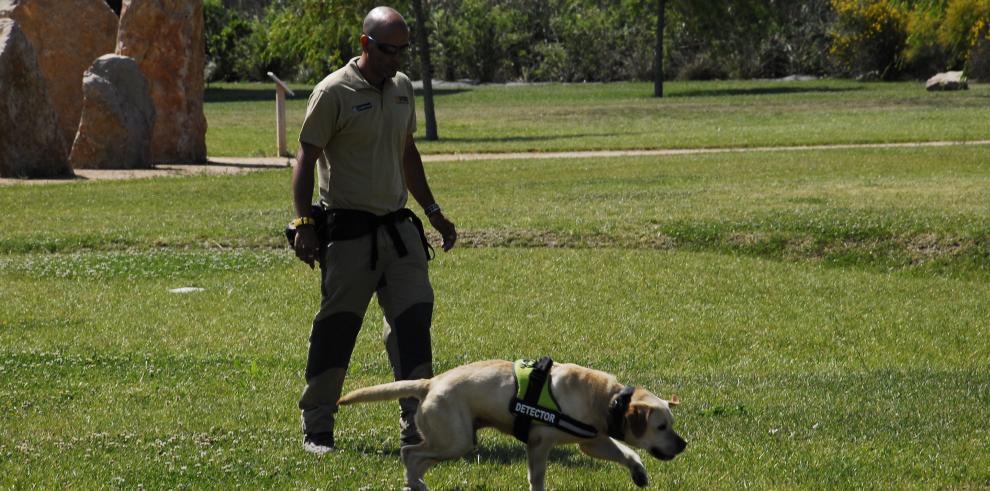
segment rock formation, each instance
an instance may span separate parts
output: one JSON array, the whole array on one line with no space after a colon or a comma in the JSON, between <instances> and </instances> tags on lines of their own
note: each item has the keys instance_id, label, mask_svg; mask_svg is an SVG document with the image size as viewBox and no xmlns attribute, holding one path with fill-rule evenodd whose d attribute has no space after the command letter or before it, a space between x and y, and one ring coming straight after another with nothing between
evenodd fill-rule
<instances>
[{"instance_id":1,"label":"rock formation","mask_svg":"<svg viewBox=\"0 0 990 491\"><path fill-rule=\"evenodd\" d=\"M83 77L83 90L84 100L82 114L77 135L70 154L69 161L73 168L130 169L151 167L149 151L155 111L147 83L136 62L131 58L112 54L108 54L97 59Z\"/></svg>"},{"instance_id":2,"label":"rock formation","mask_svg":"<svg viewBox=\"0 0 990 491\"><path fill-rule=\"evenodd\" d=\"M63 139L70 145L73 140L78 126L82 105L82 93L81 82L83 74L98 56L114 52L116 40L118 18L104 0L0 0L0 17L15 19L34 49L40 70L47 83L47 88L55 109Z\"/></svg>"},{"instance_id":3,"label":"rock formation","mask_svg":"<svg viewBox=\"0 0 990 491\"><path fill-rule=\"evenodd\" d=\"M203 110L205 44L203 34L203 0L125 0L122 8L118 35L117 54L131 57L136 61L147 78L156 112L156 116L151 143L151 158L153 162L206 162L206 147L205 143L206 121Z\"/></svg>"},{"instance_id":4,"label":"rock formation","mask_svg":"<svg viewBox=\"0 0 990 491\"><path fill-rule=\"evenodd\" d=\"M926 90L931 91L956 90L968 90L968 85L962 71L951 71L943 73L938 73L926 81Z\"/></svg>"},{"instance_id":5,"label":"rock formation","mask_svg":"<svg viewBox=\"0 0 990 491\"><path fill-rule=\"evenodd\" d=\"M15 21L8 19L0 19L0 177L46 177L69 176L73 174L68 164L65 140L57 125L57 117L36 60L34 49Z\"/></svg>"}]
</instances>

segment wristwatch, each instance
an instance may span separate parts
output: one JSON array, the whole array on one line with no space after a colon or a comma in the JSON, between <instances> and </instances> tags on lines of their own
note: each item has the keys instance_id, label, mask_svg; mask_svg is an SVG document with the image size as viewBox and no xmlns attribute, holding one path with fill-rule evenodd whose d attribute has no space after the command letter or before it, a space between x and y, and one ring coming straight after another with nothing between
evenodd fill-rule
<instances>
[{"instance_id":1,"label":"wristwatch","mask_svg":"<svg viewBox=\"0 0 990 491\"><path fill-rule=\"evenodd\" d=\"M293 226L297 228L301 226L311 226L315 225L315 221L312 217L308 217L304 216L305 217L297 217L291 222Z\"/></svg>"},{"instance_id":2,"label":"wristwatch","mask_svg":"<svg viewBox=\"0 0 990 491\"><path fill-rule=\"evenodd\" d=\"M442 211L440 205L435 202L425 207L424 208L424 213L429 216Z\"/></svg>"}]
</instances>

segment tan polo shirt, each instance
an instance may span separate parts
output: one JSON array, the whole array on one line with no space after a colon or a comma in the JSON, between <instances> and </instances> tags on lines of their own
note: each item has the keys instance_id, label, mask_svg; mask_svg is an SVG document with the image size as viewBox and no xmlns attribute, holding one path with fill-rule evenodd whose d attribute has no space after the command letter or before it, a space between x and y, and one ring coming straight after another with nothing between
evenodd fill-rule
<instances>
[{"instance_id":1,"label":"tan polo shirt","mask_svg":"<svg viewBox=\"0 0 990 491\"><path fill-rule=\"evenodd\" d=\"M320 198L329 208L356 209L381 215L395 211L405 206L408 196L401 164L407 135L416 131L415 100L412 85L406 74L398 73L391 79L386 80L381 91L369 84L360 72L357 65L358 58L354 58L345 66L329 75L316 86L311 95L299 138L301 142L323 148L324 157L318 162Z\"/></svg>"}]
</instances>

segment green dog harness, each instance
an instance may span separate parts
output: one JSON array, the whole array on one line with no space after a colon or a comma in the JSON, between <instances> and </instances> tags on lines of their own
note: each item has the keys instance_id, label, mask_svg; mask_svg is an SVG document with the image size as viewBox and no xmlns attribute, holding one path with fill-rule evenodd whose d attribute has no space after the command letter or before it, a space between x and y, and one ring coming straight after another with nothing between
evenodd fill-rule
<instances>
[{"instance_id":1,"label":"green dog harness","mask_svg":"<svg viewBox=\"0 0 990 491\"><path fill-rule=\"evenodd\" d=\"M594 438L598 433L594 427L570 417L562 412L550 389L550 372L553 362L549 357L544 357L537 361L521 359L514 362L514 370L517 388L516 396L510 402L510 413L515 416L513 431L515 437L524 443L528 442L529 431L533 421L556 428L582 438Z\"/></svg>"}]
</instances>

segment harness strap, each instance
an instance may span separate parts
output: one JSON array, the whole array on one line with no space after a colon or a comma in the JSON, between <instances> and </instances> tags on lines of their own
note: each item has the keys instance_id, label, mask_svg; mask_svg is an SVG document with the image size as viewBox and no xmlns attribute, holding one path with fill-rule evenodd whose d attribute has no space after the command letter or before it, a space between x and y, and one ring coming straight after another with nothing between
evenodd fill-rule
<instances>
[{"instance_id":1,"label":"harness strap","mask_svg":"<svg viewBox=\"0 0 990 491\"><path fill-rule=\"evenodd\" d=\"M624 440L624 428L623 422L631 401L631 398L635 389L634 386L626 385L609 404L608 425L608 434L610 437L620 441Z\"/></svg>"},{"instance_id":2,"label":"harness strap","mask_svg":"<svg viewBox=\"0 0 990 491\"><path fill-rule=\"evenodd\" d=\"M527 443L533 419L582 438L591 438L597 436L597 430L592 426L577 420L559 411L545 407L539 404L540 396L548 379L553 362L549 357L543 357L536 362L530 372L525 394L521 400L515 396L510 403L510 413L515 415L513 426L513 435L522 442Z\"/></svg>"}]
</instances>

